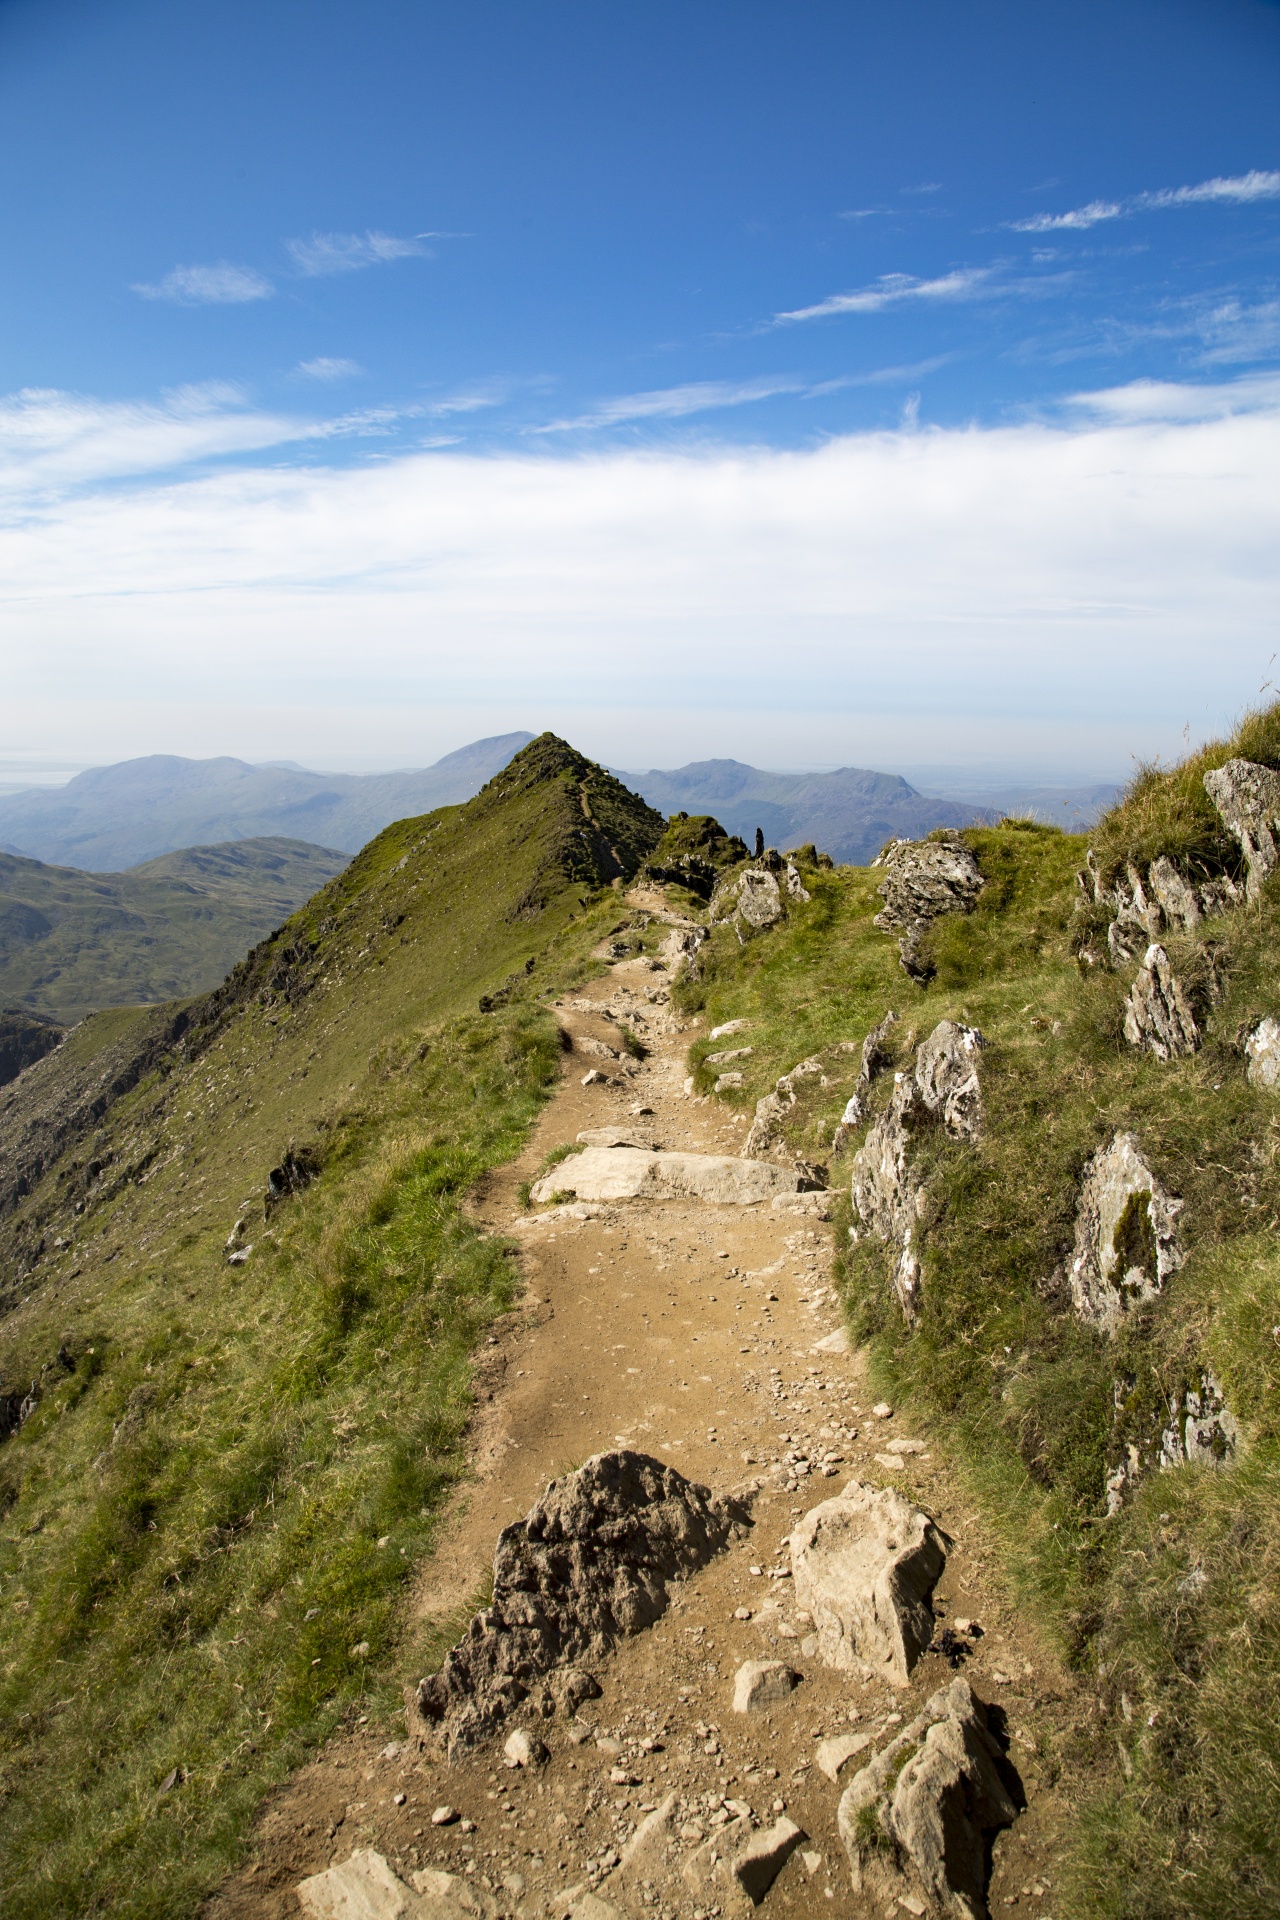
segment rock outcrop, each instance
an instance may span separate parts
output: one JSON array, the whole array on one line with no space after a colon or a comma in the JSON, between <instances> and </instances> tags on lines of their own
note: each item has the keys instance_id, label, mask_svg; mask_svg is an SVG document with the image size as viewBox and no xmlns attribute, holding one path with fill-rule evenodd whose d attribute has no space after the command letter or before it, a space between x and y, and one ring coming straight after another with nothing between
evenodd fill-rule
<instances>
[{"instance_id":1,"label":"rock outcrop","mask_svg":"<svg viewBox=\"0 0 1280 1920\"><path fill-rule=\"evenodd\" d=\"M910 1157L913 1136L920 1126L938 1117L952 1138L974 1139L980 1130L982 1113L978 1063L984 1040L979 1030L943 1020L918 1048L912 1073L898 1072L889 1106L870 1129L850 1168L853 1209L861 1225L897 1251L892 1285L907 1322L917 1318L920 1269L918 1241L924 1184Z\"/></svg>"},{"instance_id":2,"label":"rock outcrop","mask_svg":"<svg viewBox=\"0 0 1280 1920\"><path fill-rule=\"evenodd\" d=\"M1147 948L1142 965L1127 996L1123 1033L1132 1047L1151 1052L1160 1061L1193 1054L1200 1046L1200 1035L1186 990L1173 972L1166 950L1154 943Z\"/></svg>"},{"instance_id":3,"label":"rock outcrop","mask_svg":"<svg viewBox=\"0 0 1280 1920\"><path fill-rule=\"evenodd\" d=\"M901 933L899 948L904 971L922 984L933 972L920 953L921 937L936 920L950 913L969 911L985 883L974 854L956 834L943 838L914 842L896 841L876 864L884 864L886 872L879 889L886 905L873 919L876 927Z\"/></svg>"},{"instance_id":4,"label":"rock outcrop","mask_svg":"<svg viewBox=\"0 0 1280 1920\"><path fill-rule=\"evenodd\" d=\"M674 978L687 969L691 968L698 952L710 936L706 928L696 925L689 925L674 928L661 942L658 949L658 955L665 963Z\"/></svg>"},{"instance_id":5,"label":"rock outcrop","mask_svg":"<svg viewBox=\"0 0 1280 1920\"><path fill-rule=\"evenodd\" d=\"M1085 1168L1078 1207L1070 1285L1074 1307L1081 1318L1111 1333L1132 1307L1155 1296L1184 1261L1175 1238L1176 1219L1184 1203L1166 1193L1143 1158L1136 1138L1130 1133L1117 1133L1109 1144L1094 1155Z\"/></svg>"},{"instance_id":6,"label":"rock outcrop","mask_svg":"<svg viewBox=\"0 0 1280 1920\"><path fill-rule=\"evenodd\" d=\"M1263 1018L1246 1039L1244 1048L1248 1061L1246 1076L1250 1084L1261 1087L1273 1088L1280 1084L1280 1022L1270 1016Z\"/></svg>"},{"instance_id":7,"label":"rock outcrop","mask_svg":"<svg viewBox=\"0 0 1280 1920\"><path fill-rule=\"evenodd\" d=\"M789 1112L796 1104L798 1083L807 1077L823 1074L823 1063L818 1057L808 1057L778 1079L772 1092L757 1102L753 1123L744 1144L744 1153L749 1156L766 1151L774 1145Z\"/></svg>"},{"instance_id":8,"label":"rock outcrop","mask_svg":"<svg viewBox=\"0 0 1280 1920\"><path fill-rule=\"evenodd\" d=\"M545 1715L557 1711L555 1676L605 1656L620 1640L650 1626L667 1608L667 1584L704 1566L748 1520L745 1510L650 1456L626 1449L596 1455L575 1472L552 1482L526 1517L502 1530L495 1553L493 1597L435 1674L405 1698L410 1734L425 1739L434 1729L447 1743L451 1757L476 1746L498 1730L518 1708Z\"/></svg>"},{"instance_id":9,"label":"rock outcrop","mask_svg":"<svg viewBox=\"0 0 1280 1920\"><path fill-rule=\"evenodd\" d=\"M1240 845L1247 867L1246 896L1250 901L1258 899L1264 881L1280 862L1276 836L1280 828L1280 773L1269 767L1241 759L1232 759L1204 776L1204 785L1224 824Z\"/></svg>"},{"instance_id":10,"label":"rock outcrop","mask_svg":"<svg viewBox=\"0 0 1280 1920\"><path fill-rule=\"evenodd\" d=\"M811 1509L791 1536L791 1559L796 1605L811 1614L816 1630L819 1656L827 1666L879 1676L896 1686L906 1686L918 1658L931 1642L934 1624L930 1597L945 1568L947 1538L926 1514L893 1488L880 1488L854 1480L838 1496Z\"/></svg>"},{"instance_id":11,"label":"rock outcrop","mask_svg":"<svg viewBox=\"0 0 1280 1920\"><path fill-rule=\"evenodd\" d=\"M1229 875L1188 880L1167 856L1158 856L1148 867L1145 879L1132 861L1109 887L1104 885L1093 850L1087 854L1087 871L1078 876L1082 894L1109 909L1113 916L1107 930L1107 954L1113 968L1131 965L1144 948L1167 932L1194 932L1204 919L1220 914L1243 899L1241 889Z\"/></svg>"},{"instance_id":12,"label":"rock outcrop","mask_svg":"<svg viewBox=\"0 0 1280 1920\"><path fill-rule=\"evenodd\" d=\"M629 1199L694 1199L716 1205L753 1205L771 1200L776 1194L799 1192L802 1182L800 1174L773 1163L747 1158L658 1151L622 1146L588 1147L570 1161L562 1162L532 1187L530 1196L537 1205L549 1202L556 1193L572 1192L581 1201L617 1201Z\"/></svg>"},{"instance_id":13,"label":"rock outcrop","mask_svg":"<svg viewBox=\"0 0 1280 1920\"><path fill-rule=\"evenodd\" d=\"M986 1710L962 1678L932 1696L920 1714L854 1778L840 1799L837 1825L850 1862L854 1888L889 1906L920 1914L927 1911L961 1920L986 1920L989 1840L993 1833L1016 1819L1018 1783L989 1727Z\"/></svg>"},{"instance_id":14,"label":"rock outcrop","mask_svg":"<svg viewBox=\"0 0 1280 1920\"><path fill-rule=\"evenodd\" d=\"M796 867L773 849L767 849L750 864L729 876L717 886L710 903L711 925L733 922L737 927L740 941L769 928L783 917L786 901L807 902L811 897Z\"/></svg>"}]
</instances>

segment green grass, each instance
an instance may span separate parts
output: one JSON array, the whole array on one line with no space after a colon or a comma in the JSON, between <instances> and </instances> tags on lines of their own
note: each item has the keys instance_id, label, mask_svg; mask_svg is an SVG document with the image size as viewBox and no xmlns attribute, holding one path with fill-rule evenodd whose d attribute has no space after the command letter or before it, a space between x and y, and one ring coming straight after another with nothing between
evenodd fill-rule
<instances>
[{"instance_id":1,"label":"green grass","mask_svg":"<svg viewBox=\"0 0 1280 1920\"><path fill-rule=\"evenodd\" d=\"M680 998L712 1024L748 1017L746 1085L725 1101L749 1109L779 1074L810 1053L824 1055L829 1085L803 1080L784 1146L823 1159L858 1064L832 1046L864 1035L890 1005L902 1016L890 1042L899 1065L942 1017L982 1028L984 1129L975 1147L926 1131L915 1148L928 1179L921 1316L909 1331L891 1297L887 1251L872 1238L847 1246L848 1200L837 1213L840 1282L853 1331L869 1344L878 1385L946 1439L997 1532L1011 1589L1072 1660L1099 1673L1105 1713L1096 1745L1078 1755L1101 1781L1070 1844L1068 1912L1085 1917L1257 1920L1280 1907L1280 1853L1273 1821L1280 1775L1280 1303L1280 1113L1273 1093L1247 1085L1241 1040L1260 1016L1279 1008L1280 890L1201 929L1202 941L1167 940L1174 966L1190 979L1212 949L1219 998L1200 993L1204 1044L1194 1058L1163 1065L1126 1045L1121 1026L1128 975L1082 975L1074 959L1072 927L1087 841L1023 821L966 833L988 881L972 914L940 922L926 941L937 972L924 990L902 975L892 939L871 927L876 874L850 869L805 877L815 898L782 928L743 948L719 930ZM1166 1189L1182 1198L1183 1270L1111 1340L1076 1321L1066 1285L1080 1177L1087 1158L1120 1129L1133 1131ZM1280 730L1274 709L1184 770L1143 774L1098 835L1109 856L1228 860L1191 832L1197 778L1235 752L1270 759ZM1246 1438L1234 1468L1157 1470L1160 1430L1207 1365L1218 1377ZM1114 1519L1105 1518L1105 1478L1132 1443L1145 1466L1137 1494ZM872 1096L877 1109L890 1097L889 1073ZM832 1184L848 1182L848 1159L834 1163Z\"/></svg>"},{"instance_id":2,"label":"green grass","mask_svg":"<svg viewBox=\"0 0 1280 1920\"><path fill-rule=\"evenodd\" d=\"M473 1345L518 1292L511 1249L477 1229L463 1203L486 1172L515 1156L558 1075L562 1042L543 1000L592 976L591 949L617 917L608 879L657 836L647 810L581 758L544 737L470 804L393 826L193 1013L188 1033L0 1225L5 1262L26 1264L21 1303L0 1326L0 1392L40 1382L38 1410L0 1448L0 1909L16 1918L189 1915L239 1857L260 1799L347 1713L394 1714L403 1681L429 1669L442 1649L408 1616L407 1584L430 1550L443 1499L464 1468ZM37 1071L68 1075L148 1029L146 1017L101 1015ZM266 1174L291 1149L318 1174L262 1220ZM254 1251L245 1265L228 1266L223 1241L242 1216ZM476 1012L478 997L516 972L520 980L497 1012Z\"/></svg>"}]
</instances>

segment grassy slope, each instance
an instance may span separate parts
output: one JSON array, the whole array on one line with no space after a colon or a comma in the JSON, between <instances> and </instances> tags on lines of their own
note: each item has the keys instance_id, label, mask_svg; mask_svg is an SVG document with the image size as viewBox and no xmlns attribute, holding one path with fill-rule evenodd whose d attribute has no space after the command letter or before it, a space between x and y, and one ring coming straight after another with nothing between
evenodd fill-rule
<instances>
[{"instance_id":1,"label":"grassy slope","mask_svg":"<svg viewBox=\"0 0 1280 1920\"><path fill-rule=\"evenodd\" d=\"M388 828L199 1012L190 1040L117 1104L6 1224L0 1258L28 1263L21 1306L0 1326L0 1374L6 1387L42 1381L38 1411L0 1448L0 1905L7 1915L188 1915L233 1859L260 1795L357 1699L390 1699L393 1674L429 1655L404 1641L399 1602L406 1577L428 1547L441 1495L461 1468L471 1344L515 1291L506 1250L472 1228L461 1203L481 1172L514 1154L557 1073L558 1031L538 999L580 977L616 903L599 882L636 865L662 825L599 771L543 737L473 802ZM264 1181L291 1141L314 1152L319 1177L261 1224ZM254 1251L244 1266L227 1265L222 1243L247 1200ZM121 1037L100 1019L75 1038L82 1053ZM479 1015L476 1000L516 974L517 985L495 1013Z\"/></svg>"},{"instance_id":2,"label":"grassy slope","mask_svg":"<svg viewBox=\"0 0 1280 1920\"><path fill-rule=\"evenodd\" d=\"M1047 829L1006 826L966 834L989 880L974 915L940 924L931 939L939 972L923 991L899 971L894 943L871 926L877 874L860 869L805 875L814 902L794 911L786 927L741 949L731 931L717 932L702 980L684 991L715 1022L750 1017L748 1086L726 1098L747 1107L798 1059L842 1039L860 1040L890 1005L900 1013L898 1060L944 1016L978 1024L991 1043L984 1057L985 1134L975 1150L928 1138L919 1147L932 1169L922 1324L910 1335L892 1306L884 1250L865 1239L845 1254L847 1311L872 1346L882 1384L946 1432L1004 1537L1012 1585L1098 1680L1097 1799L1081 1812L1065 1911L1137 1920L1259 1919L1280 1910L1280 1853L1273 1821L1280 1776L1280 1373L1274 1328L1280 1323L1280 1119L1274 1095L1246 1085L1240 1039L1262 1013L1279 1013L1280 883L1261 904L1203 929L1228 982L1195 1058L1163 1065L1128 1048L1120 1030L1127 976L1080 977L1070 949L1076 873L1088 842ZM1185 1199L1180 1238L1190 1257L1163 1295L1112 1343L1078 1326L1063 1290L1083 1161L1118 1128L1132 1128L1165 1186ZM1248 1436L1239 1464L1224 1474L1197 1467L1149 1473L1119 1517L1104 1520L1103 1481L1130 1439L1148 1449L1174 1398L1211 1363ZM1149 858L1160 850L1152 818L1184 822L1196 805L1188 780L1144 775L1131 802L1106 821L1101 843ZM806 1080L788 1135L796 1151L823 1159L859 1062L832 1055L828 1087ZM832 1184L847 1185L848 1160L833 1167ZM1260 751L1256 723L1243 750Z\"/></svg>"},{"instance_id":3,"label":"grassy slope","mask_svg":"<svg viewBox=\"0 0 1280 1920\"><path fill-rule=\"evenodd\" d=\"M70 1023L103 1006L156 1002L209 989L250 948L342 869L348 856L297 840L268 839L186 849L121 874L93 874L0 854L0 1005L38 1011Z\"/></svg>"}]
</instances>

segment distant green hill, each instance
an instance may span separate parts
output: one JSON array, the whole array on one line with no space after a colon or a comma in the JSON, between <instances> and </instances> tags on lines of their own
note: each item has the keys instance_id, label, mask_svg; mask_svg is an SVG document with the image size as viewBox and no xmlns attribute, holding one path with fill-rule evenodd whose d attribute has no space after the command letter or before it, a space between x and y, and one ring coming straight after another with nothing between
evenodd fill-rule
<instances>
[{"instance_id":1,"label":"distant green hill","mask_svg":"<svg viewBox=\"0 0 1280 1920\"><path fill-rule=\"evenodd\" d=\"M290 839L269 837L191 848L166 855L122 873L96 874L0 854L0 1008L49 1015L66 1025L101 1007L140 1004L183 997L215 985L247 950L281 923L348 863L346 853Z\"/></svg>"}]
</instances>

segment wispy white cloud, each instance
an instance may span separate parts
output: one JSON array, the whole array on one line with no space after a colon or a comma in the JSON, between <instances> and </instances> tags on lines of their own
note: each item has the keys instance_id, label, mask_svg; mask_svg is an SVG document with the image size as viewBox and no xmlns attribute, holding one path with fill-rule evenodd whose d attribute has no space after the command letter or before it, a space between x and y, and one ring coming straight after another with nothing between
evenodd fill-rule
<instances>
[{"instance_id":1,"label":"wispy white cloud","mask_svg":"<svg viewBox=\"0 0 1280 1920\"><path fill-rule=\"evenodd\" d=\"M848 221L859 221L879 215L887 211L882 208L863 208L859 209L848 209L837 212L836 217L841 220Z\"/></svg>"},{"instance_id":2,"label":"wispy white cloud","mask_svg":"<svg viewBox=\"0 0 1280 1920\"><path fill-rule=\"evenodd\" d=\"M156 283L134 283L132 290L145 298L185 305L248 303L272 297L275 291L273 284L256 270L226 262L219 262L209 265L178 265Z\"/></svg>"},{"instance_id":3,"label":"wispy white cloud","mask_svg":"<svg viewBox=\"0 0 1280 1920\"><path fill-rule=\"evenodd\" d=\"M901 188L900 192L907 196L929 196L941 191L942 187L942 182L928 182Z\"/></svg>"},{"instance_id":4,"label":"wispy white cloud","mask_svg":"<svg viewBox=\"0 0 1280 1920\"><path fill-rule=\"evenodd\" d=\"M324 356L319 356L299 363L296 370L299 374L321 382L332 382L360 376L364 371L356 361L347 358Z\"/></svg>"},{"instance_id":5,"label":"wispy white cloud","mask_svg":"<svg viewBox=\"0 0 1280 1920\"><path fill-rule=\"evenodd\" d=\"M1280 301L1275 300L1249 305L1233 298L1221 302L1200 316L1197 329L1204 343L1203 361L1211 365L1253 360L1274 355L1280 351Z\"/></svg>"},{"instance_id":6,"label":"wispy white cloud","mask_svg":"<svg viewBox=\"0 0 1280 1920\"><path fill-rule=\"evenodd\" d=\"M179 432L197 458L200 432L286 437L299 425L254 415L228 423L231 402L163 399L123 420L107 402L19 395L0 405L0 591L4 598L6 720L17 730L35 710L66 720L68 685L97 704L103 745L152 701L203 719L206 752L252 721L282 729L255 757L308 756L287 717L300 708L329 714L332 734L376 741L380 715L399 713L396 751L440 707L467 707L480 734L485 707L519 710L509 723L576 729L584 705L619 716L664 704L702 714L704 750L735 751L718 718L727 704L757 709L756 737L833 760L888 752L876 715L897 715L895 739L925 736L924 722L1025 738L1032 723L1096 739L1099 684L1134 745L1134 727L1213 724L1253 693L1271 650L1280 577L1280 383L1239 382L1214 389L1141 386L1085 397L1055 420L859 432L804 451L714 446L512 456L380 449L380 458L326 466L307 441L304 460L237 460L175 480L171 471ZM132 482L30 499L32 459L59 453L83 476L92 437L96 471ZM154 481L138 480L150 431Z\"/></svg>"},{"instance_id":7,"label":"wispy white cloud","mask_svg":"<svg viewBox=\"0 0 1280 1920\"><path fill-rule=\"evenodd\" d=\"M637 393L604 400L592 411L532 429L536 433L555 433L580 429L594 429L642 420L684 417L706 411L757 403L781 395L802 393L810 383L793 376L776 376L741 382L715 381L692 382L671 388Z\"/></svg>"},{"instance_id":8,"label":"wispy white cloud","mask_svg":"<svg viewBox=\"0 0 1280 1920\"><path fill-rule=\"evenodd\" d=\"M843 314L879 312L904 301L960 301L973 298L988 290L992 268L958 269L933 279L922 279L901 273L884 275L871 287L831 296L813 305L775 314L774 324L792 323Z\"/></svg>"},{"instance_id":9,"label":"wispy white cloud","mask_svg":"<svg viewBox=\"0 0 1280 1920\"><path fill-rule=\"evenodd\" d=\"M1217 384L1172 382L1142 379L1115 388L1070 395L1064 405L1081 413L1116 422L1176 424L1222 420L1253 414L1274 414L1280 408L1280 372L1250 376Z\"/></svg>"},{"instance_id":10,"label":"wispy white cloud","mask_svg":"<svg viewBox=\"0 0 1280 1920\"><path fill-rule=\"evenodd\" d=\"M313 232L307 239L295 238L285 242L286 249L296 269L306 277L318 277L350 272L408 257L422 257L427 251L422 243L428 235L405 238L371 230L363 233Z\"/></svg>"},{"instance_id":11,"label":"wispy white cloud","mask_svg":"<svg viewBox=\"0 0 1280 1920\"><path fill-rule=\"evenodd\" d=\"M1192 186L1143 192L1118 201L1097 200L1060 214L1042 214L1008 224L1016 231L1036 233L1067 230L1081 230L1140 211L1211 203L1248 204L1280 197L1280 171L1255 170L1242 175L1228 177L1218 176Z\"/></svg>"}]
</instances>

